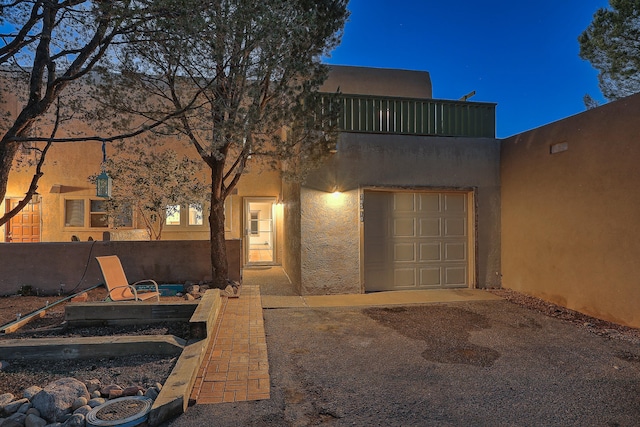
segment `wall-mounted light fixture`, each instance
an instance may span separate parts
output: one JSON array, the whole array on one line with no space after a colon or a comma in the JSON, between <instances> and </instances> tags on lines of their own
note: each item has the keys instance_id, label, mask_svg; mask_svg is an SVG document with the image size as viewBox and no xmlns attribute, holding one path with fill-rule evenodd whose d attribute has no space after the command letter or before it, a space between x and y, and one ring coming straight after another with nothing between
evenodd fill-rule
<instances>
[{"instance_id":1,"label":"wall-mounted light fixture","mask_svg":"<svg viewBox=\"0 0 640 427\"><path fill-rule=\"evenodd\" d=\"M96 177L96 193L97 197L107 198L111 198L112 188L112 180L106 172L105 168L106 166L106 145L103 139L102 144L103 159L101 166L102 172Z\"/></svg>"}]
</instances>

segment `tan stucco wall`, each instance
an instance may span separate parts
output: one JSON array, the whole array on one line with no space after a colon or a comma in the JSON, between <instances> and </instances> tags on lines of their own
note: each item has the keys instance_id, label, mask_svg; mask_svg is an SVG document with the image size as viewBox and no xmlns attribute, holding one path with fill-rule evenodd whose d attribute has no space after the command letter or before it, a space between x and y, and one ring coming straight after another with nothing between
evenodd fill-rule
<instances>
[{"instance_id":1,"label":"tan stucco wall","mask_svg":"<svg viewBox=\"0 0 640 427\"><path fill-rule=\"evenodd\" d=\"M301 295L313 295L351 293L361 293L359 252L360 254L359 193L358 189L336 193L328 192L304 187L301 190L301 265L302 269L301 284Z\"/></svg>"},{"instance_id":2,"label":"tan stucco wall","mask_svg":"<svg viewBox=\"0 0 640 427\"><path fill-rule=\"evenodd\" d=\"M177 283L206 281L211 279L210 249L208 241L164 241L142 242L138 241L112 242L94 241L90 242L40 243L17 243L0 245L0 295L13 295L24 285L31 286L34 292L51 296L61 290L65 293L73 293L104 282L95 257L105 255L118 255L122 263L127 279L131 282L147 279L152 279L162 283ZM240 240L226 240L229 272L229 279L237 281L241 280L241 264L242 246Z\"/></svg>"},{"instance_id":3,"label":"tan stucco wall","mask_svg":"<svg viewBox=\"0 0 640 427\"><path fill-rule=\"evenodd\" d=\"M284 235L282 240L283 258L282 265L290 279L297 294L301 294L301 286L302 276L300 255L301 253L301 242L300 238L301 222L300 199L300 183L283 181L283 225Z\"/></svg>"},{"instance_id":4,"label":"tan stucco wall","mask_svg":"<svg viewBox=\"0 0 640 427\"><path fill-rule=\"evenodd\" d=\"M623 324L640 327L640 196L638 185L640 181L640 121L640 95L636 95L502 141L502 262L503 286L536 296L590 315ZM550 147L556 144L565 144L568 150L550 155Z\"/></svg>"},{"instance_id":5,"label":"tan stucco wall","mask_svg":"<svg viewBox=\"0 0 640 427\"><path fill-rule=\"evenodd\" d=\"M339 90L343 94L373 95L382 96L416 98L432 98L432 87L429 72L422 71L361 67L332 65L327 79L320 89L321 92L335 93Z\"/></svg>"},{"instance_id":6,"label":"tan stucco wall","mask_svg":"<svg viewBox=\"0 0 640 427\"><path fill-rule=\"evenodd\" d=\"M359 194L366 188L389 189L442 190L446 189L464 191L475 194L476 248L476 274L474 287L500 287L500 220L499 141L492 139L456 138L344 133L340 137L337 152L319 169L310 175L304 183L301 200L302 218L301 238L302 244L302 289L321 289L328 293L362 292L367 287L361 274L361 225L359 215ZM342 209L329 209L325 203L336 189L347 196ZM328 277L318 272L332 271Z\"/></svg>"}]
</instances>

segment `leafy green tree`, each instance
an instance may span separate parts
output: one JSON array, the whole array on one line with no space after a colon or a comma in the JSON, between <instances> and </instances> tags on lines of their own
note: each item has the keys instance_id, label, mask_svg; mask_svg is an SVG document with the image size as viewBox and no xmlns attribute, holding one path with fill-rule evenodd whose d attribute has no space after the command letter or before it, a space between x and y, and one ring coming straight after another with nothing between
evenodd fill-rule
<instances>
[{"instance_id":1,"label":"leafy green tree","mask_svg":"<svg viewBox=\"0 0 640 427\"><path fill-rule=\"evenodd\" d=\"M599 9L594 15L593 20L584 32L579 36L580 50L580 57L590 62L599 72L598 78L601 91L608 100L613 100L636 93L640 91L640 0L610 0L610 7Z\"/></svg>"},{"instance_id":2,"label":"leafy green tree","mask_svg":"<svg viewBox=\"0 0 640 427\"><path fill-rule=\"evenodd\" d=\"M186 206L199 202L201 207L208 195L205 176L201 172L199 162L184 156L179 156L175 150L156 146L154 150L145 150L148 146L141 147L130 144L118 143L116 147L116 152L106 163L105 168L113 180L112 197L105 202L115 227L122 225L117 222L119 218L130 220L129 216L134 210L139 221L143 223L151 240L161 240L167 217L175 213L180 206Z\"/></svg>"},{"instance_id":3,"label":"leafy green tree","mask_svg":"<svg viewBox=\"0 0 640 427\"><path fill-rule=\"evenodd\" d=\"M325 158L336 136L324 120L329 118L317 105L317 89L326 77L327 69L319 60L338 44L347 15L347 0L180 0L180 6L162 19L147 23L131 34L114 57L113 72L101 77L109 89L96 95L105 106L118 112L115 120L108 123L109 127L128 129L132 126L147 127L162 122L164 126L153 128L157 134L172 135L188 143L208 171L210 186L210 209L209 218L213 283L223 288L228 278L224 223L224 201L232 192L250 162L262 162L279 167L288 160L287 173L299 177L312 165ZM108 83L114 78L118 84Z\"/></svg>"}]
</instances>

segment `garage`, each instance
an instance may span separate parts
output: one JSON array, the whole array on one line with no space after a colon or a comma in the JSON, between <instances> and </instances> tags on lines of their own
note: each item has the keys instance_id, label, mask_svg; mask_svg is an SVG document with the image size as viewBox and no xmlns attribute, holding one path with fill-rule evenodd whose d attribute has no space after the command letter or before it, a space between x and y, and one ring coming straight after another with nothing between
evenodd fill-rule
<instances>
[{"instance_id":1,"label":"garage","mask_svg":"<svg viewBox=\"0 0 640 427\"><path fill-rule=\"evenodd\" d=\"M364 241L364 271L365 291L467 288L473 283L473 246L470 241L473 234L471 210L472 193L459 191L388 191L366 190L363 195Z\"/></svg>"}]
</instances>

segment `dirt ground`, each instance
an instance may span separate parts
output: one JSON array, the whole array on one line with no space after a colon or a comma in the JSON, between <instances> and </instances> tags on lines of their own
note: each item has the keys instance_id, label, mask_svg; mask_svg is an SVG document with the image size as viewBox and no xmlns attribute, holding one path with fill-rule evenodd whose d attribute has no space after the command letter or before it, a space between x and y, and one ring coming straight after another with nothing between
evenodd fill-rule
<instances>
[{"instance_id":1,"label":"dirt ground","mask_svg":"<svg viewBox=\"0 0 640 427\"><path fill-rule=\"evenodd\" d=\"M11 393L19 397L24 389L33 385L42 387L57 379L70 376L80 380L99 379L104 385L117 384L123 387L138 385L146 389L156 383L164 383L176 361L176 357L148 355L137 355L120 358L105 358L85 360L57 360L53 363L42 363L38 361L1 361L0 378L0 393ZM38 317L13 333L0 334L0 346L3 340L48 337L123 335L173 335L184 338L188 337L188 325L180 323L158 323L151 325L138 325L134 326L65 328L64 323L64 307L70 302L66 301L59 304L46 311L44 317ZM0 327L16 320L18 316L23 318L33 312L61 300L65 296L26 296L16 295L0 298ZM89 301L99 301L105 299L106 293L103 287L89 292ZM167 300L181 300L177 297L162 297Z\"/></svg>"},{"instance_id":2,"label":"dirt ground","mask_svg":"<svg viewBox=\"0 0 640 427\"><path fill-rule=\"evenodd\" d=\"M640 418L640 336L636 330L617 328L521 295L504 293L511 300L457 302L381 307L355 307L268 309L263 311L269 358L270 400L192 406L185 414L165 424L172 427L199 427L215 419L216 426L374 426L488 426L492 427L581 426L637 426Z\"/></svg>"}]
</instances>

